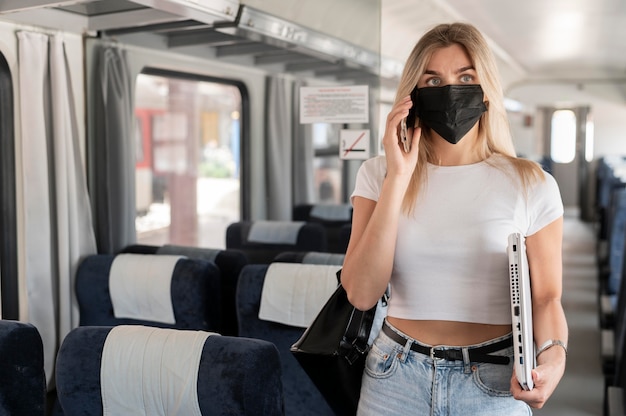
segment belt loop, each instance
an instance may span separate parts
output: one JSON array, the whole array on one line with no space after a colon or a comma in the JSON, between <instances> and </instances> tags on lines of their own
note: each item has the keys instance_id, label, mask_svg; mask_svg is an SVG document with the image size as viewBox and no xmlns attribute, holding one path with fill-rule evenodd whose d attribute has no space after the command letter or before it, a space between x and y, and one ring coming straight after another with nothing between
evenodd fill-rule
<instances>
[{"instance_id":1,"label":"belt loop","mask_svg":"<svg viewBox=\"0 0 626 416\"><path fill-rule=\"evenodd\" d=\"M411 345L412 347L413 341L409 338L407 338L406 341L405 345L404 345L402 354L401 359L401 360L403 363L407 361L408 355L411 350Z\"/></svg>"},{"instance_id":2,"label":"belt loop","mask_svg":"<svg viewBox=\"0 0 626 416\"><path fill-rule=\"evenodd\" d=\"M470 364L469 349L466 347L461 348L464 364L464 373L468 374L471 373L471 366Z\"/></svg>"}]
</instances>

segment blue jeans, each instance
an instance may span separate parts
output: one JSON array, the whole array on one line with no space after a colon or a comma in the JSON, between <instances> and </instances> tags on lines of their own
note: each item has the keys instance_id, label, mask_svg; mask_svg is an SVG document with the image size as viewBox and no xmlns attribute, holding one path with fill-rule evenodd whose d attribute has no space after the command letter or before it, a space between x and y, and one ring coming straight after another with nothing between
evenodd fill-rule
<instances>
[{"instance_id":1,"label":"blue jeans","mask_svg":"<svg viewBox=\"0 0 626 416\"><path fill-rule=\"evenodd\" d=\"M386 324L409 340L404 346L397 343L381 331L368 354L364 372L358 411L358 416L373 416L390 415L405 416L409 415L424 416L499 416L525 416L532 415L532 411L526 403L514 399L510 392L510 382L513 370L513 347L509 347L491 354L508 356L512 359L508 365L473 362L467 360L451 361L435 358L410 350L412 343L417 342L388 324ZM511 335L509 335L472 346L477 347L500 341Z\"/></svg>"}]
</instances>

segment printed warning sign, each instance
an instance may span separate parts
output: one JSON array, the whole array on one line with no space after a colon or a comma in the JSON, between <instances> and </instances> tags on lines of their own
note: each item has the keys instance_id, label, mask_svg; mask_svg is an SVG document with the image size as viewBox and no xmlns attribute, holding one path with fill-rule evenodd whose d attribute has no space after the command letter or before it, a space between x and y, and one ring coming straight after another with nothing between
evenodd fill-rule
<instances>
[{"instance_id":1,"label":"printed warning sign","mask_svg":"<svg viewBox=\"0 0 626 416\"><path fill-rule=\"evenodd\" d=\"M317 123L369 123L369 88L366 84L362 86L313 87L300 87L300 123L304 124Z\"/></svg>"}]
</instances>

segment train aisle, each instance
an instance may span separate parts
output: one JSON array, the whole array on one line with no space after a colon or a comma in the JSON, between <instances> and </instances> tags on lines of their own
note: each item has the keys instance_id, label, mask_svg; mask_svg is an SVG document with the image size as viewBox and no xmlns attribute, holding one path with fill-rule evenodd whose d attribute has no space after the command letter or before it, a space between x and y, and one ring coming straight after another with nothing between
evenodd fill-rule
<instances>
[{"instance_id":1,"label":"train aisle","mask_svg":"<svg viewBox=\"0 0 626 416\"><path fill-rule=\"evenodd\" d=\"M579 220L577 211L568 209L565 214L563 252L563 269L564 283L562 300L569 327L569 350L565 375L556 391L543 409L535 410L532 414L543 416L598 416L603 414L602 409L604 384L600 358L600 336L598 303L597 299L598 287L597 270L595 254L595 231L592 225Z\"/></svg>"}]
</instances>

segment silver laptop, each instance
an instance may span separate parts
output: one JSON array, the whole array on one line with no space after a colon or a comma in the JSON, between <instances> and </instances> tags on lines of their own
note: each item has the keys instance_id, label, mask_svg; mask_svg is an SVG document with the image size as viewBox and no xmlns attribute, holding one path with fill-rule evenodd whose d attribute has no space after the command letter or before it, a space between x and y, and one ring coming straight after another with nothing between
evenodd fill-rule
<instances>
[{"instance_id":1,"label":"silver laptop","mask_svg":"<svg viewBox=\"0 0 626 416\"><path fill-rule=\"evenodd\" d=\"M515 372L518 380L523 389L532 391L533 383L531 371L535 366L535 350L533 334L531 293L530 276L528 266L524 237L519 233L511 233L508 238L508 252L510 284L512 321L513 327L513 338L515 366Z\"/></svg>"}]
</instances>

